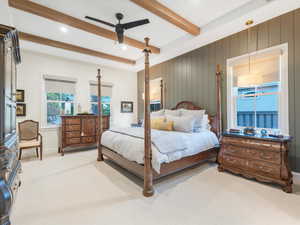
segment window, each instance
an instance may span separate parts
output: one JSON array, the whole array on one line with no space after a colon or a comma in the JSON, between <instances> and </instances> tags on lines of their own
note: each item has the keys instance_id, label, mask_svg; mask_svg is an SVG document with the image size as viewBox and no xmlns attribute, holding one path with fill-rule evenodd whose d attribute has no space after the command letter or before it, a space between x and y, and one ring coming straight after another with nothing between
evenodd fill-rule
<instances>
[{"instance_id":1,"label":"window","mask_svg":"<svg viewBox=\"0 0 300 225\"><path fill-rule=\"evenodd\" d=\"M110 115L111 101L110 96L103 96L101 97L102 109L102 115L108 115L108 116ZM98 101L97 103L98 97L94 95L91 95L91 112L94 114L98 114Z\"/></svg>"},{"instance_id":2,"label":"window","mask_svg":"<svg viewBox=\"0 0 300 225\"><path fill-rule=\"evenodd\" d=\"M102 98L101 96L102 109L102 113L103 115L110 116L111 114L111 104L112 88L112 84L103 84L101 90ZM98 94L97 83L93 81L90 81L90 91L91 113L96 114L98 114Z\"/></svg>"},{"instance_id":3,"label":"window","mask_svg":"<svg viewBox=\"0 0 300 225\"><path fill-rule=\"evenodd\" d=\"M287 48L287 44L283 45L228 60L228 91L227 95L228 99L228 128L237 128L252 127L256 129L267 129L270 131L279 130L281 133L288 134L288 95Z\"/></svg>"},{"instance_id":4,"label":"window","mask_svg":"<svg viewBox=\"0 0 300 225\"><path fill-rule=\"evenodd\" d=\"M74 109L75 103L75 82L68 80L60 80L57 78L47 76L45 79L46 102L47 125L60 125L61 121L60 115L74 115L75 111Z\"/></svg>"}]
</instances>

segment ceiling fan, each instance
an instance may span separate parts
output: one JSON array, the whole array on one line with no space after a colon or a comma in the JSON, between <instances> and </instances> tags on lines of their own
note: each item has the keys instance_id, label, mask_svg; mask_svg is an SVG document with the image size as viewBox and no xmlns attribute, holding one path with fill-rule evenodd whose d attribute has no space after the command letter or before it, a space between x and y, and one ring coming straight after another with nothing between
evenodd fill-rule
<instances>
[{"instance_id":1,"label":"ceiling fan","mask_svg":"<svg viewBox=\"0 0 300 225\"><path fill-rule=\"evenodd\" d=\"M115 15L118 21L118 22L116 25L109 22L104 21L99 19L88 16L85 16L86 19L92 20L115 28L115 31L117 35L119 44L122 44L124 40L124 30L130 29L139 26L144 25L149 23L151 22L147 19L140 20L126 23L125 24L121 24L121 21L123 18L124 17L122 13L116 13Z\"/></svg>"}]
</instances>

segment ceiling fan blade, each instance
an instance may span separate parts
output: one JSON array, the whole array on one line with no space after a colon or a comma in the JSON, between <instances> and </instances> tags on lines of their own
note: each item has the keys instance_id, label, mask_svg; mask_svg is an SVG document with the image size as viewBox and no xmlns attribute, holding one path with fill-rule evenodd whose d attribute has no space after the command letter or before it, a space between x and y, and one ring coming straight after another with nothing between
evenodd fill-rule
<instances>
[{"instance_id":1,"label":"ceiling fan blade","mask_svg":"<svg viewBox=\"0 0 300 225\"><path fill-rule=\"evenodd\" d=\"M122 32L117 32L117 35L118 41L120 44L123 43L124 37L124 33Z\"/></svg>"},{"instance_id":2,"label":"ceiling fan blade","mask_svg":"<svg viewBox=\"0 0 300 225\"><path fill-rule=\"evenodd\" d=\"M99 19L88 16L85 16L86 19L92 20L106 25L113 27L115 27L115 25L111 23L104 21L103 21Z\"/></svg>"},{"instance_id":3,"label":"ceiling fan blade","mask_svg":"<svg viewBox=\"0 0 300 225\"><path fill-rule=\"evenodd\" d=\"M123 24L122 23L122 27L125 29L128 29L136 27L142 25L150 23L151 22L147 19L142 19L144 20L140 20L127 23Z\"/></svg>"}]
</instances>

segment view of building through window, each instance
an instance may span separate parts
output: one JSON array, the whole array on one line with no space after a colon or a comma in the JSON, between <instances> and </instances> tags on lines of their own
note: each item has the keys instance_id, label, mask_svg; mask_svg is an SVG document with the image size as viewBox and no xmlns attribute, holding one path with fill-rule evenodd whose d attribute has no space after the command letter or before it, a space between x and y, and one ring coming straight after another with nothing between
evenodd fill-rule
<instances>
[{"instance_id":1,"label":"view of building through window","mask_svg":"<svg viewBox=\"0 0 300 225\"><path fill-rule=\"evenodd\" d=\"M236 107L237 119L237 126L242 127L250 127L265 128L278 129L278 108L279 82L273 82L271 83L266 83L259 86L245 88L245 87L240 88L236 87L237 95Z\"/></svg>"},{"instance_id":2,"label":"view of building through window","mask_svg":"<svg viewBox=\"0 0 300 225\"><path fill-rule=\"evenodd\" d=\"M111 111L111 106L110 108L111 100L110 96L103 96L101 97L102 107L102 114L108 116L110 115ZM91 95L91 113L96 114L98 114L98 97L95 95Z\"/></svg>"},{"instance_id":3,"label":"view of building through window","mask_svg":"<svg viewBox=\"0 0 300 225\"><path fill-rule=\"evenodd\" d=\"M63 115L74 115L74 96L73 94L61 93L56 93L48 92L47 95L47 124L50 125L58 125L62 122L60 116Z\"/></svg>"}]
</instances>

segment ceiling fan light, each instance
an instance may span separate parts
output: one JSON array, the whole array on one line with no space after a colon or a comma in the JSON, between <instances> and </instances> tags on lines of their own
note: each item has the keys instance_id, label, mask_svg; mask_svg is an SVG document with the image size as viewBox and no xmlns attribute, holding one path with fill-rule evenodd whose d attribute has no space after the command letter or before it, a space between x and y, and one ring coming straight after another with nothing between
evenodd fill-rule
<instances>
[{"instance_id":1,"label":"ceiling fan light","mask_svg":"<svg viewBox=\"0 0 300 225\"><path fill-rule=\"evenodd\" d=\"M124 51L128 50L127 49L127 45L123 43L119 44L121 49Z\"/></svg>"}]
</instances>

